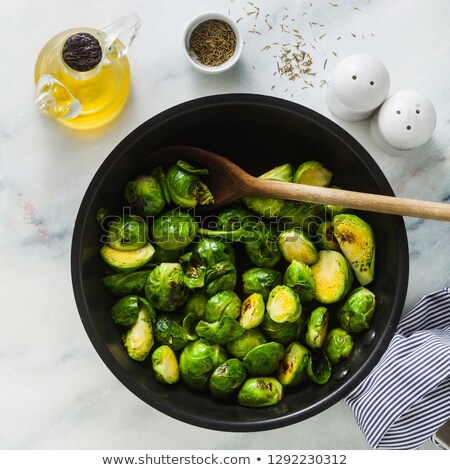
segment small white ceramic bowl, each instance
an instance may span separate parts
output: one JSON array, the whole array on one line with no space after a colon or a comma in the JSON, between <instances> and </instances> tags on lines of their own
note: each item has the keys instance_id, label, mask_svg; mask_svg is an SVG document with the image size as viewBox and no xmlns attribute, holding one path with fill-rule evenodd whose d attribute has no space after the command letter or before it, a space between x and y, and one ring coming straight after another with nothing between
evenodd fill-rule
<instances>
[{"instance_id":1,"label":"small white ceramic bowl","mask_svg":"<svg viewBox=\"0 0 450 470\"><path fill-rule=\"evenodd\" d=\"M236 23L227 15L217 12L205 12L193 18L186 27L183 34L183 53L194 69L207 74L217 74L228 70L236 64L241 55L243 47L243 40L242 35ZM234 32L236 39L236 47L234 53L230 59L222 64L217 66L208 66L203 64L197 59L195 55L189 52L189 44L191 35L195 28L205 21L214 19L221 20L230 25Z\"/></svg>"}]
</instances>

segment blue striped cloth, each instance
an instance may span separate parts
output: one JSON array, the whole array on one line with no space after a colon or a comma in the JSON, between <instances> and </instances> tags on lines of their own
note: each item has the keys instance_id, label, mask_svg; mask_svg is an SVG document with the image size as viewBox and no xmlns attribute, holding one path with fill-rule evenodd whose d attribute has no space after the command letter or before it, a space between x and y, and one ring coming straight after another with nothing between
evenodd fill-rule
<instances>
[{"instance_id":1,"label":"blue striped cloth","mask_svg":"<svg viewBox=\"0 0 450 470\"><path fill-rule=\"evenodd\" d=\"M371 447L381 449L414 449L431 437L450 417L450 287L424 296L412 310L402 317L397 330L387 350L377 365L365 380L357 386L345 400L351 409L360 428Z\"/></svg>"}]
</instances>

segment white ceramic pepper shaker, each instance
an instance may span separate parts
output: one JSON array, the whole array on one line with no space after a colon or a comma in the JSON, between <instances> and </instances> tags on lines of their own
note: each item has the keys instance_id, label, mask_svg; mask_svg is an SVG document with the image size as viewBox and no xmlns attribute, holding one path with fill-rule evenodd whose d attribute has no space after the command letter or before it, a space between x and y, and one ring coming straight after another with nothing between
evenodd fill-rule
<instances>
[{"instance_id":1,"label":"white ceramic pepper shaker","mask_svg":"<svg viewBox=\"0 0 450 470\"><path fill-rule=\"evenodd\" d=\"M387 99L373 117L371 121L371 134L376 143L387 152L396 154L416 148L424 144L431 136L435 128L437 119L435 109L431 101L420 93L410 90L404 90L396 93Z\"/></svg>"},{"instance_id":2,"label":"white ceramic pepper shaker","mask_svg":"<svg viewBox=\"0 0 450 470\"><path fill-rule=\"evenodd\" d=\"M367 54L356 54L347 57L338 64L330 77L329 84L326 91L326 102L330 111L339 118L348 121L359 121L367 118L381 105L388 95L390 84L389 74L383 63L375 57Z\"/></svg>"}]
</instances>

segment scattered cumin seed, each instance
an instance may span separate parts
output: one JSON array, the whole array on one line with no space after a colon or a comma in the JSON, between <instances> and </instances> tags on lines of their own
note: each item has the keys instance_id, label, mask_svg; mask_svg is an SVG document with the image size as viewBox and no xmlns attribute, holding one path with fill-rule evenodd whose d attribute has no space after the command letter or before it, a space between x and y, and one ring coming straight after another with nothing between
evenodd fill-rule
<instances>
[{"instance_id":1,"label":"scattered cumin seed","mask_svg":"<svg viewBox=\"0 0 450 470\"><path fill-rule=\"evenodd\" d=\"M325 59L323 66L324 71L326 68L327 63L328 59Z\"/></svg>"},{"instance_id":2,"label":"scattered cumin seed","mask_svg":"<svg viewBox=\"0 0 450 470\"><path fill-rule=\"evenodd\" d=\"M338 57L338 54L334 51L332 51L333 55L336 57Z\"/></svg>"},{"instance_id":3,"label":"scattered cumin seed","mask_svg":"<svg viewBox=\"0 0 450 470\"><path fill-rule=\"evenodd\" d=\"M350 34L355 38L356 38L356 35L353 33Z\"/></svg>"}]
</instances>

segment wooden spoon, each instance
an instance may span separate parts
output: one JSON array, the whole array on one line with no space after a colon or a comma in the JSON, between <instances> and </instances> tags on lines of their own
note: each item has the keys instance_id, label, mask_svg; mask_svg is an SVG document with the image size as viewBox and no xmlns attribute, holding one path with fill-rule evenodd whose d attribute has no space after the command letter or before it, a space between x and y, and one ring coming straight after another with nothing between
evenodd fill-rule
<instances>
[{"instance_id":1,"label":"wooden spoon","mask_svg":"<svg viewBox=\"0 0 450 470\"><path fill-rule=\"evenodd\" d=\"M209 169L209 178L208 185L215 199L214 205L207 208L216 208L232 202L244 196L265 196L284 199L339 206L352 209L397 215L446 221L450 221L450 204L402 198L343 190L266 180L251 176L231 161L210 151L186 145L175 145L158 148L151 156L152 161L157 161L162 164L182 159L198 167Z\"/></svg>"}]
</instances>

